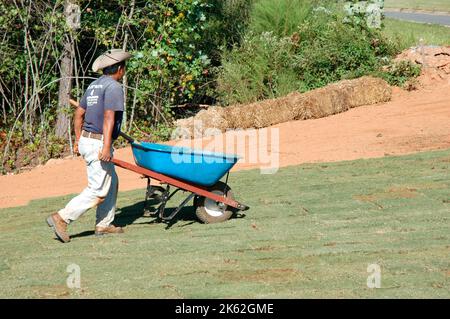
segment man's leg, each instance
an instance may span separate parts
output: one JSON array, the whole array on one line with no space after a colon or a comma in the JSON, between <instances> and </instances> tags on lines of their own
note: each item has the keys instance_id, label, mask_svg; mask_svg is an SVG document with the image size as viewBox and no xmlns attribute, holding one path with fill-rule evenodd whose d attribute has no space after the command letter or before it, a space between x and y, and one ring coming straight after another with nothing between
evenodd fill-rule
<instances>
[{"instance_id":1,"label":"man's leg","mask_svg":"<svg viewBox=\"0 0 450 319\"><path fill-rule=\"evenodd\" d=\"M112 179L111 170L109 169L109 165L103 165L106 164L114 165L111 163L104 163L98 159L98 154L101 148L101 142L97 143L94 143L90 151L86 154L85 158L87 166L88 183L88 187L85 188L81 194L71 200L66 206L58 212L62 219L68 223L76 220L89 209L94 207L100 204L104 201L108 194L112 183Z\"/></svg>"},{"instance_id":2,"label":"man's leg","mask_svg":"<svg viewBox=\"0 0 450 319\"><path fill-rule=\"evenodd\" d=\"M106 228L110 226L114 219L115 215L116 203L117 199L118 187L118 178L115 169L114 164L110 163L102 163L106 170L110 172L111 178L111 185L108 193L104 201L98 205L96 213L96 227Z\"/></svg>"},{"instance_id":3,"label":"man's leg","mask_svg":"<svg viewBox=\"0 0 450 319\"><path fill-rule=\"evenodd\" d=\"M70 237L67 232L67 226L73 221L77 219L85 212L89 209L96 206L102 199L96 196L92 190L88 187L84 189L82 193L71 200L66 206L58 212L52 215L47 218L47 224L54 229L55 233L60 240L64 242L70 242Z\"/></svg>"},{"instance_id":4,"label":"man's leg","mask_svg":"<svg viewBox=\"0 0 450 319\"><path fill-rule=\"evenodd\" d=\"M102 142L90 139L88 140L81 138L79 146L80 152L87 164L88 187L84 189L82 193L74 198L62 209L48 218L47 223L54 228L56 234L64 243L71 240L66 232L66 228L69 223L77 219L89 209L96 206L104 201L110 189L112 180L111 172L104 169L102 162L98 158L98 154L102 146Z\"/></svg>"},{"instance_id":5,"label":"man's leg","mask_svg":"<svg viewBox=\"0 0 450 319\"><path fill-rule=\"evenodd\" d=\"M104 198L97 196L93 190L88 187L83 190L83 192L71 200L65 207L66 208L61 209L58 213L65 222L69 224L72 221L76 220L88 210L100 204L104 199Z\"/></svg>"}]
</instances>

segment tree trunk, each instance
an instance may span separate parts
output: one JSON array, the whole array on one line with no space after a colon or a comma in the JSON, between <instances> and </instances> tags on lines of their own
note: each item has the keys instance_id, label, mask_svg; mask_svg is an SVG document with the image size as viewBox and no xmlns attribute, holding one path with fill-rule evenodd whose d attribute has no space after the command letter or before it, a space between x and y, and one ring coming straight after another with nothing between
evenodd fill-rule
<instances>
[{"instance_id":1,"label":"tree trunk","mask_svg":"<svg viewBox=\"0 0 450 319\"><path fill-rule=\"evenodd\" d=\"M67 37L66 42L64 46L63 56L61 60L61 71L60 75L61 79L59 83L58 106L57 114L58 112L56 127L56 137L64 138L68 136L68 127L70 124L70 117L66 110L67 106L69 105L69 101L71 89L71 80L72 72L71 45L69 41L69 37Z\"/></svg>"},{"instance_id":2,"label":"tree trunk","mask_svg":"<svg viewBox=\"0 0 450 319\"><path fill-rule=\"evenodd\" d=\"M124 131L128 131L127 126L127 95L128 79L126 73L123 78L123 82L124 102L124 109L122 123L122 130ZM132 0L130 5L131 7L128 17L128 19L131 19L133 15L135 6L135 0ZM125 31L125 35L123 45L123 49L125 52L127 48L128 34L128 30L126 29ZM128 21L126 27L125 24L122 26L122 30L125 28L129 28L128 27Z\"/></svg>"},{"instance_id":3,"label":"tree trunk","mask_svg":"<svg viewBox=\"0 0 450 319\"><path fill-rule=\"evenodd\" d=\"M57 137L64 138L68 138L68 131L70 123L70 116L66 110L69 105L69 101L72 84L71 78L73 69L72 52L72 45L71 41L72 37L66 35L61 61L60 74L61 79L59 83L57 118L56 128L55 133ZM66 0L64 9L65 17L70 29L76 29L79 25L79 12L76 12L76 9L79 9L74 0Z\"/></svg>"}]
</instances>

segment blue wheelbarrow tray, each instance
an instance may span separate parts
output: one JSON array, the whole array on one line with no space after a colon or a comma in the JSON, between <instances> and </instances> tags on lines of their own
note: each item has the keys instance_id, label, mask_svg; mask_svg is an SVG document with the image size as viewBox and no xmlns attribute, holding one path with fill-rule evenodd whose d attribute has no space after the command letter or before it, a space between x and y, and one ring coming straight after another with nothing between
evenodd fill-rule
<instances>
[{"instance_id":1,"label":"blue wheelbarrow tray","mask_svg":"<svg viewBox=\"0 0 450 319\"><path fill-rule=\"evenodd\" d=\"M162 174L203 186L211 186L217 183L236 163L240 157L234 154L226 154L188 148L186 147L173 146L144 142L135 142L131 144L135 161L137 165L156 172Z\"/></svg>"}]
</instances>

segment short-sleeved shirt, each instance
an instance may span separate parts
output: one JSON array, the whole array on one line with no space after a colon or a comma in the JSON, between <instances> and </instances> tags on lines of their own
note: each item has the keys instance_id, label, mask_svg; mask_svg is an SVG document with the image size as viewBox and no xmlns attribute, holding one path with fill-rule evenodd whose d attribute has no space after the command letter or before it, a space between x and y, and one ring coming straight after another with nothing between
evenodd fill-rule
<instances>
[{"instance_id":1,"label":"short-sleeved shirt","mask_svg":"<svg viewBox=\"0 0 450 319\"><path fill-rule=\"evenodd\" d=\"M94 133L103 134L104 110L111 110L115 111L115 121L112 136L113 140L117 138L120 131L124 108L124 95L122 85L107 75L103 75L98 79L91 83L80 101L80 107L86 110L83 127L83 130Z\"/></svg>"}]
</instances>

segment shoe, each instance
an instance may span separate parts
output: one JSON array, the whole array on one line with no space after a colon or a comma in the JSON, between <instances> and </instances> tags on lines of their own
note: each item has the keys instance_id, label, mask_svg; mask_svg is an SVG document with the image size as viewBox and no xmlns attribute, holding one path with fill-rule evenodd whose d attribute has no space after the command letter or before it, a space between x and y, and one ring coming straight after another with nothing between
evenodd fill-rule
<instances>
[{"instance_id":1,"label":"shoe","mask_svg":"<svg viewBox=\"0 0 450 319\"><path fill-rule=\"evenodd\" d=\"M122 227L117 227L113 225L111 225L107 227L96 227L95 230L95 234L96 236L100 236L108 234L113 234L124 233L124 231Z\"/></svg>"},{"instance_id":2,"label":"shoe","mask_svg":"<svg viewBox=\"0 0 450 319\"><path fill-rule=\"evenodd\" d=\"M68 224L62 219L58 213L54 213L46 219L46 221L49 227L52 227L55 233L59 240L60 240L64 243L70 242L70 237L67 232L67 226Z\"/></svg>"}]
</instances>

